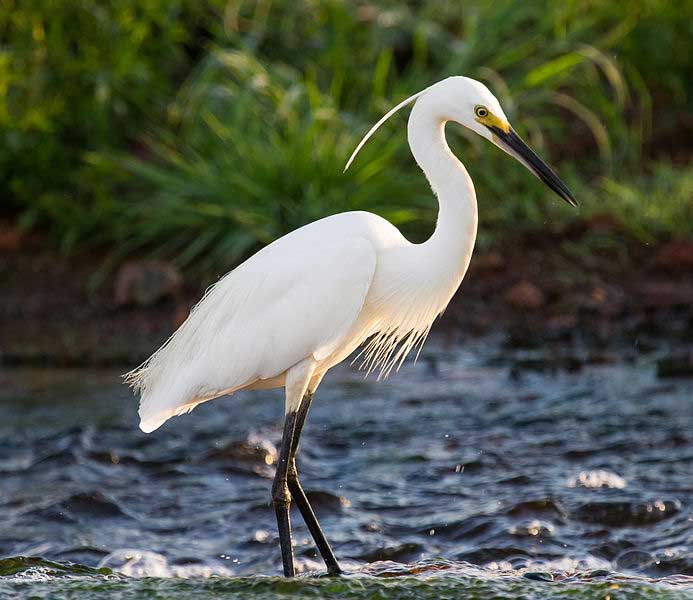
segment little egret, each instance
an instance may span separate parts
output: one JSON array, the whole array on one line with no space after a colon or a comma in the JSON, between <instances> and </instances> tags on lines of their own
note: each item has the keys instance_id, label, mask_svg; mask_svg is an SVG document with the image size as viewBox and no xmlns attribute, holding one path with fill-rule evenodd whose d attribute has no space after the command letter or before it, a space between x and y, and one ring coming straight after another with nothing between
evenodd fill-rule
<instances>
[{"instance_id":1,"label":"little egret","mask_svg":"<svg viewBox=\"0 0 693 600\"><path fill-rule=\"evenodd\" d=\"M359 211L332 215L302 227L266 246L212 286L172 337L148 360L125 377L140 394L140 427L145 433L155 430L171 417L191 411L198 404L240 390L285 387L285 418L281 448L271 494L277 521L284 575L295 575L289 515L290 501L296 502L330 574L340 573L339 565L300 484L295 463L299 440L314 394L326 372L363 345L361 357L369 372L376 369L384 377L395 367L399 367L412 348L421 348L436 317L443 311L460 284L469 264L477 232L477 206L474 186L468 172L445 143L445 123L451 120L476 132L518 160L565 201L576 207L573 195L552 170L526 144L511 127L497 99L482 83L460 75L445 79L412 96L393 108L367 133L350 158L345 169L380 125L399 109L416 100L408 121L408 140L412 154L428 180L440 204L435 231L425 243L411 244L395 226L377 215Z\"/></svg>"}]
</instances>

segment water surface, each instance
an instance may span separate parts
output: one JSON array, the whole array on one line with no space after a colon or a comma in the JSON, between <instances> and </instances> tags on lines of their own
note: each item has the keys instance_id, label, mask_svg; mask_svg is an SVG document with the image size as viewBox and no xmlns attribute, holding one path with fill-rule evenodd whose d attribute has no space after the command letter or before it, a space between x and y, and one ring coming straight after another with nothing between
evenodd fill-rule
<instances>
[{"instance_id":1,"label":"water surface","mask_svg":"<svg viewBox=\"0 0 693 600\"><path fill-rule=\"evenodd\" d=\"M114 371L7 370L0 372L0 459L2 523L0 527L0 592L41 597L48 588L55 597L98 597L100 593L189 598L191 588L204 597L330 596L352 598L530 597L586 597L681 598L693 595L693 516L693 380L659 378L650 362L591 364L569 361L570 369L547 369L543 355L514 354L491 342L451 351L432 343L423 357L383 383L345 367L331 371L318 392L304 434L298 462L302 480L336 553L351 575L338 581L307 576L290 583L267 576L280 574L280 562L269 492L281 433L282 399L279 392L254 392L212 402L146 436L137 429L136 403ZM319 572L322 567L298 513L293 514L298 569L306 573Z\"/></svg>"}]
</instances>

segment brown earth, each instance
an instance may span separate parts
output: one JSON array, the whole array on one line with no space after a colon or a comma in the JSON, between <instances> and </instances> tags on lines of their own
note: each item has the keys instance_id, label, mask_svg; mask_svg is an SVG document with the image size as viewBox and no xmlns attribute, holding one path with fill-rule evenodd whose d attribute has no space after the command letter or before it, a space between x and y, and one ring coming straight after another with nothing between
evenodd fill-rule
<instances>
[{"instance_id":1,"label":"brown earth","mask_svg":"<svg viewBox=\"0 0 693 600\"><path fill-rule=\"evenodd\" d=\"M692 370L690 349L693 338L693 242L679 239L652 245L632 238L612 217L596 217L559 232L544 232L507 237L491 249L477 252L462 287L434 330L453 345L475 336L500 335L506 348L562 348L554 355L558 367L575 368L586 362L630 359L657 350L662 374L688 373ZM183 277L168 263L136 259L108 271L106 254L76 254L68 258L57 254L38 236L23 236L7 224L0 227L0 364L66 366L105 365L129 368L141 362L183 321L205 286L198 280Z\"/></svg>"}]
</instances>

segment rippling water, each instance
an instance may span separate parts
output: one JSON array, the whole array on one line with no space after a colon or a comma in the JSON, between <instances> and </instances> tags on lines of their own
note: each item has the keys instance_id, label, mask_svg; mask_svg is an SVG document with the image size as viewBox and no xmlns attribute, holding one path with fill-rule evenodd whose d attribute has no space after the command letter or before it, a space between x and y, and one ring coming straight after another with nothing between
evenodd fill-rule
<instances>
[{"instance_id":1,"label":"rippling water","mask_svg":"<svg viewBox=\"0 0 693 600\"><path fill-rule=\"evenodd\" d=\"M338 580L309 577L293 582L249 575L277 575L281 568L269 493L281 431L282 401L279 392L254 392L212 402L146 436L137 429L136 404L113 372L14 370L0 371L0 461L2 521L0 531L0 592L41 596L49 587L56 598L130 590L142 596L188 597L192 586L201 593L261 598L283 594L346 597L440 598L453 592L479 598L558 597L583 589L586 597L691 597L693 593L693 399L692 379L658 380L650 364L612 364L546 372L542 356L514 355L491 343L453 353L431 345L426 356L381 384L345 367L333 371L318 391L303 439L298 463L303 482L338 557L352 575ZM293 517L298 568L306 573L322 569L298 512Z\"/></svg>"}]
</instances>

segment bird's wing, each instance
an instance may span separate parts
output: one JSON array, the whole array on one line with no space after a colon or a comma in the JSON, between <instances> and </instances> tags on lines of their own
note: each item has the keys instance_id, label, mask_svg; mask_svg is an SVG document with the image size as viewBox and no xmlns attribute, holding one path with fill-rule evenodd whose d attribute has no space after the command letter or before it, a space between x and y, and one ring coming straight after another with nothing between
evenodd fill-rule
<instances>
[{"instance_id":1,"label":"bird's wing","mask_svg":"<svg viewBox=\"0 0 693 600\"><path fill-rule=\"evenodd\" d=\"M243 379L268 379L276 376L305 358L312 355L318 361L330 355L342 340L358 316L371 283L376 266L376 254L372 244L362 236L349 239L313 245L306 252L277 257L268 267L269 272L255 295L256 300L246 315L247 319L242 338L253 339L253 351L245 355L254 366L253 373Z\"/></svg>"},{"instance_id":2,"label":"bird's wing","mask_svg":"<svg viewBox=\"0 0 693 600\"><path fill-rule=\"evenodd\" d=\"M128 376L130 383L141 391L140 413L142 430L151 431L172 416L191 409L198 403L279 375L311 354L318 361L329 356L340 344L359 315L375 271L376 253L372 243L364 237L353 237L343 240L267 248L244 263L213 286L170 340L141 367Z\"/></svg>"}]
</instances>

